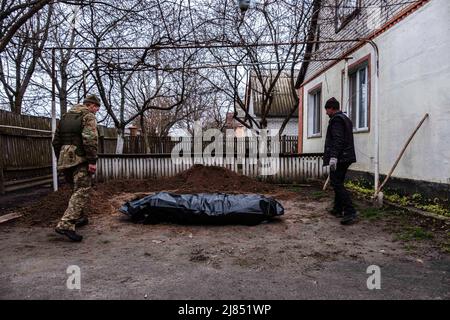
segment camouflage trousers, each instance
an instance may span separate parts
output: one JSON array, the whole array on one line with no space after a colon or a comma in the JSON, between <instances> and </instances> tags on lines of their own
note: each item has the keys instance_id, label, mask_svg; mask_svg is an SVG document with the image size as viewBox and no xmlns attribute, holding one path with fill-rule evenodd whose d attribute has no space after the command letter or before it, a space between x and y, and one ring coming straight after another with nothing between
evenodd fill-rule
<instances>
[{"instance_id":1,"label":"camouflage trousers","mask_svg":"<svg viewBox=\"0 0 450 320\"><path fill-rule=\"evenodd\" d=\"M84 163L74 167L68 168L63 171L67 182L71 184L73 191L67 208L63 216L57 226L57 228L67 230L75 230L75 224L77 220L84 216L84 212L83 211L89 199L89 193L92 183L92 177L88 170L88 165Z\"/></svg>"}]
</instances>

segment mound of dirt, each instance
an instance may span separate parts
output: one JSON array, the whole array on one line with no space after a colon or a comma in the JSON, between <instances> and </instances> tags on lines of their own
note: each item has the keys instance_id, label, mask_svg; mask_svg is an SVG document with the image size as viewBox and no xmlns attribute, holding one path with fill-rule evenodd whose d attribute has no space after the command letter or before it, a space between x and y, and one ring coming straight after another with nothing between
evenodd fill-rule
<instances>
[{"instance_id":1,"label":"mound of dirt","mask_svg":"<svg viewBox=\"0 0 450 320\"><path fill-rule=\"evenodd\" d=\"M274 185L258 181L247 176L241 175L222 167L197 165L193 165L195 166L172 177L164 178L156 180L151 179L143 180L117 180L98 185L98 189L104 192L114 193L125 192L151 192L168 190L180 193L224 192L231 193L266 193L274 190Z\"/></svg>"},{"instance_id":2,"label":"mound of dirt","mask_svg":"<svg viewBox=\"0 0 450 320\"><path fill-rule=\"evenodd\" d=\"M141 193L149 193L161 191L169 191L177 193L207 193L219 192L235 194L244 193L277 194L277 198L286 198L286 193L289 193L271 184L261 182L246 176L238 174L225 168L212 166L194 165L193 167L175 176L156 180L152 179L142 180L117 180L104 183L98 183L94 185L86 211L87 215L103 214L112 213L117 209L113 203L109 200L115 195L126 193L138 194ZM66 186L61 188L58 192L49 194L36 204L19 210L25 215L20 220L28 225L36 225L53 226L61 217L67 207L71 192L70 188Z\"/></svg>"},{"instance_id":3,"label":"mound of dirt","mask_svg":"<svg viewBox=\"0 0 450 320\"><path fill-rule=\"evenodd\" d=\"M68 201L70 197L71 193L71 188L68 186L63 186L57 191L59 192L54 192L47 195L41 200L31 206L22 208L17 211L24 215L19 221L31 226L38 225L49 225L54 223L55 219L59 219L62 215L67 207Z\"/></svg>"},{"instance_id":4,"label":"mound of dirt","mask_svg":"<svg viewBox=\"0 0 450 320\"><path fill-rule=\"evenodd\" d=\"M183 181L179 188L180 192L186 193L215 192L246 193L264 193L273 190L273 186L256 180L243 175L238 174L232 171L222 167L196 165L191 168L179 174L177 178Z\"/></svg>"}]
</instances>

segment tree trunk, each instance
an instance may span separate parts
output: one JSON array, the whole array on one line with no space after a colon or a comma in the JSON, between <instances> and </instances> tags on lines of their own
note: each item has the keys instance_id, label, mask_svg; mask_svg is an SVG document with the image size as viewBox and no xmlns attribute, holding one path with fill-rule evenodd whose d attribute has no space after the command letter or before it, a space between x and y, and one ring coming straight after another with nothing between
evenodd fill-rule
<instances>
[{"instance_id":1,"label":"tree trunk","mask_svg":"<svg viewBox=\"0 0 450 320\"><path fill-rule=\"evenodd\" d=\"M23 95L19 94L15 96L13 107L11 111L16 114L21 114L22 110Z\"/></svg>"},{"instance_id":2,"label":"tree trunk","mask_svg":"<svg viewBox=\"0 0 450 320\"><path fill-rule=\"evenodd\" d=\"M61 92L60 95L60 112L61 116L67 113L67 99L65 95L65 93Z\"/></svg>"},{"instance_id":3,"label":"tree trunk","mask_svg":"<svg viewBox=\"0 0 450 320\"><path fill-rule=\"evenodd\" d=\"M116 150L116 154L123 154L124 140L124 130L122 129L118 129L117 132L117 141Z\"/></svg>"},{"instance_id":4,"label":"tree trunk","mask_svg":"<svg viewBox=\"0 0 450 320\"><path fill-rule=\"evenodd\" d=\"M319 19L319 14L321 6L321 0L314 0L313 5L313 9L311 23L309 27L307 38L308 44L306 45L304 59L305 60L302 64L295 86L296 89L299 89L305 78L307 69L311 58L314 45L313 41L314 41L316 36Z\"/></svg>"},{"instance_id":5,"label":"tree trunk","mask_svg":"<svg viewBox=\"0 0 450 320\"><path fill-rule=\"evenodd\" d=\"M145 119L144 113L142 114L141 114L140 118L141 134L143 138L145 150L145 151L148 155L150 153L150 149L149 145L148 136L146 128L144 119Z\"/></svg>"},{"instance_id":6,"label":"tree trunk","mask_svg":"<svg viewBox=\"0 0 450 320\"><path fill-rule=\"evenodd\" d=\"M62 70L61 71L61 85L59 94L60 98L59 97L60 103L60 112L61 116L66 113L67 113L67 92L68 78L67 74L64 69Z\"/></svg>"}]
</instances>

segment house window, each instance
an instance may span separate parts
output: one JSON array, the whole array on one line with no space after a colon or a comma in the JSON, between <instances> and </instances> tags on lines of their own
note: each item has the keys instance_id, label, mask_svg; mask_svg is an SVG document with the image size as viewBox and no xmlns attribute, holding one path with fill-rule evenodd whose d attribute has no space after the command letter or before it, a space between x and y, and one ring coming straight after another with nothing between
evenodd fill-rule
<instances>
[{"instance_id":1,"label":"house window","mask_svg":"<svg viewBox=\"0 0 450 320\"><path fill-rule=\"evenodd\" d=\"M321 89L317 89L310 92L308 96L308 137L321 137Z\"/></svg>"},{"instance_id":2,"label":"house window","mask_svg":"<svg viewBox=\"0 0 450 320\"><path fill-rule=\"evenodd\" d=\"M349 73L349 115L353 123L354 131L364 131L368 130L368 122L369 114L368 110L369 100L369 73L368 64L367 62L356 68Z\"/></svg>"},{"instance_id":3,"label":"house window","mask_svg":"<svg viewBox=\"0 0 450 320\"><path fill-rule=\"evenodd\" d=\"M361 7L360 0L336 0L335 28L337 33L344 28L358 13Z\"/></svg>"}]
</instances>

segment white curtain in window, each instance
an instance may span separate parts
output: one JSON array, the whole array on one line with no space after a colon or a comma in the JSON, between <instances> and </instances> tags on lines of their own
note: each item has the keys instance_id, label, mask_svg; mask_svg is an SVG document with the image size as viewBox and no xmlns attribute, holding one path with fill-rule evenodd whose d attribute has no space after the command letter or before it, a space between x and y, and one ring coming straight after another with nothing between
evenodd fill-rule
<instances>
[{"instance_id":1,"label":"white curtain in window","mask_svg":"<svg viewBox=\"0 0 450 320\"><path fill-rule=\"evenodd\" d=\"M364 68L360 70L359 71L359 107L358 128L366 128L367 126L367 105L368 99L367 72L367 67Z\"/></svg>"}]
</instances>

